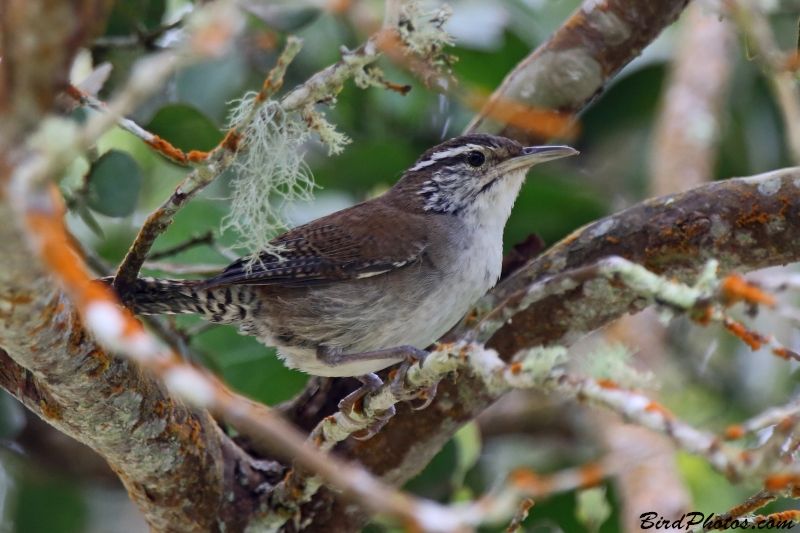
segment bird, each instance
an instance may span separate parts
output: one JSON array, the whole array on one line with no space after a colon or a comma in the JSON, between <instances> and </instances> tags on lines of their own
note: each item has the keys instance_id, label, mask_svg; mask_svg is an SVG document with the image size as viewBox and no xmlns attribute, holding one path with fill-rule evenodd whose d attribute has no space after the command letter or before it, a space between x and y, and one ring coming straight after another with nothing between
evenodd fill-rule
<instances>
[{"instance_id":1,"label":"bird","mask_svg":"<svg viewBox=\"0 0 800 533\"><path fill-rule=\"evenodd\" d=\"M216 276L203 280L176 280L139 277L123 303L137 314L197 314L212 322L238 326L241 333L255 336L263 344L275 347L286 366L322 377L357 377L364 385L341 401L340 408L348 414L357 400L383 383L374 373L401 362L401 370L392 382L393 391L400 395L405 372L412 361L423 361L428 352L424 350L455 325L498 280L501 272L503 231L528 170L535 164L579 153L568 146L523 146L512 139L486 134L468 134L450 139L426 151L386 193L287 231L271 241L273 249L248 254L225 268Z\"/></svg>"}]
</instances>

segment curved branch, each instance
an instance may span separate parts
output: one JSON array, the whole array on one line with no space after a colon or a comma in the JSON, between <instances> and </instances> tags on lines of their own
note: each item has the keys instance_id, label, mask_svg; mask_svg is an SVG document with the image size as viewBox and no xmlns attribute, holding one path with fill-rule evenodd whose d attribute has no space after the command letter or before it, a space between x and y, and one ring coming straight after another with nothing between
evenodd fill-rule
<instances>
[{"instance_id":1,"label":"curved branch","mask_svg":"<svg viewBox=\"0 0 800 533\"><path fill-rule=\"evenodd\" d=\"M108 460L154 529L176 531L216 531L223 525L236 530L243 528L252 512L260 504L259 496L249 489L265 481L261 475L250 470L244 454L219 428L207 412L192 408L167 394L165 387L152 377L141 372L134 363L115 357L92 338L72 305L25 250L28 246L17 226L13 210L2 204L0 208L0 240L11 253L0 254L0 376L0 384L56 428L91 446ZM232 502L228 497L232 492L237 496Z\"/></svg>"},{"instance_id":2,"label":"curved branch","mask_svg":"<svg viewBox=\"0 0 800 533\"><path fill-rule=\"evenodd\" d=\"M659 273L668 274L682 280L695 276L709 259L717 258L723 271L746 271L798 261L800 256L795 237L800 227L800 212L795 204L800 195L800 168L789 168L749 178L739 178L705 185L680 194L649 200L581 228L496 287L481 304L483 308L514 304L514 296L536 279L588 264L610 255L619 255ZM568 342L591 331L628 312L641 310L636 296L609 286L583 285L559 296L546 298L515 315L513 322L500 327L487 344L506 358L526 347Z\"/></svg>"}]
</instances>

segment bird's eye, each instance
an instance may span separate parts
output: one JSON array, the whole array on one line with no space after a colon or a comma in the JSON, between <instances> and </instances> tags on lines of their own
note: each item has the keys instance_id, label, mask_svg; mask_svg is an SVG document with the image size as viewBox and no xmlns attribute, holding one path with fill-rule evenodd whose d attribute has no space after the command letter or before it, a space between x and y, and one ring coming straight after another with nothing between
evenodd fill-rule
<instances>
[{"instance_id":1,"label":"bird's eye","mask_svg":"<svg viewBox=\"0 0 800 533\"><path fill-rule=\"evenodd\" d=\"M467 154L467 162L470 166L475 167L479 167L485 162L485 158L484 154L478 151L472 151Z\"/></svg>"}]
</instances>

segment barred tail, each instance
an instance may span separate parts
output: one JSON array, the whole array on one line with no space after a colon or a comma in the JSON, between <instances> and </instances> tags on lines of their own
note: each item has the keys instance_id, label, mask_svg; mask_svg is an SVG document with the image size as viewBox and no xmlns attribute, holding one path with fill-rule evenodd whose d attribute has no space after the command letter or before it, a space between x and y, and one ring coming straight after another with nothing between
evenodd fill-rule
<instances>
[{"instance_id":1,"label":"barred tail","mask_svg":"<svg viewBox=\"0 0 800 533\"><path fill-rule=\"evenodd\" d=\"M140 277L135 281L127 302L136 314L171 314L194 313L204 314L208 313L205 305L201 305L201 300L197 290L202 282L194 280L182 280L160 279L149 277ZM107 283L111 283L112 277L100 279Z\"/></svg>"},{"instance_id":2,"label":"barred tail","mask_svg":"<svg viewBox=\"0 0 800 533\"><path fill-rule=\"evenodd\" d=\"M240 323L258 311L260 305L254 292L243 286L227 286L208 289L203 289L204 280L183 280L161 279L149 277L140 277L134 284L133 289L126 303L132 306L134 312L138 314L201 314L208 320L219 323ZM100 280L110 284L113 278L108 277Z\"/></svg>"}]
</instances>

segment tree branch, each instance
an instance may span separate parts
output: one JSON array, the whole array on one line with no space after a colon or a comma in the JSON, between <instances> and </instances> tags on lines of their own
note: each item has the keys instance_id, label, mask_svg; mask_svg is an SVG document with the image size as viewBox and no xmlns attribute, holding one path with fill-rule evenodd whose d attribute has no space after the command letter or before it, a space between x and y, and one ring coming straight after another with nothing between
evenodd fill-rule
<instances>
[{"instance_id":1,"label":"tree branch","mask_svg":"<svg viewBox=\"0 0 800 533\"><path fill-rule=\"evenodd\" d=\"M551 38L518 64L506 78L468 127L466 132L486 132L513 138L527 145L540 144L548 139L538 137L534 132L509 125L517 122L515 114L524 114L524 109L549 110L568 115L574 115L600 94L608 82L679 16L689 0L593 0L585 2ZM508 102L515 104L519 111L508 116L498 108L514 108Z\"/></svg>"},{"instance_id":2,"label":"tree branch","mask_svg":"<svg viewBox=\"0 0 800 533\"><path fill-rule=\"evenodd\" d=\"M48 422L67 434L91 446L105 457L117 472L152 527L158 530L195 531L199 524L204 530L215 531L222 523L239 530L247 523L247 515L261 503L252 488L265 481L262 475L250 470L244 453L222 433L207 412L189 407L181 400L168 395L164 386L130 362L115 357L96 342L71 304L52 284L48 276L25 250L28 246L19 230L15 213L5 205L0 205L0 242L17 252L0 254L0 337L4 351L0 360L2 384ZM237 496L232 502L227 496L232 492ZM241 483L248 479L251 489Z\"/></svg>"},{"instance_id":3,"label":"tree branch","mask_svg":"<svg viewBox=\"0 0 800 533\"><path fill-rule=\"evenodd\" d=\"M712 179L717 156L717 148L722 112L729 88L734 56L735 35L732 23L714 13L705 13L707 5L695 2L686 12L658 118L651 145L650 172L652 176L651 194L655 196L681 192Z\"/></svg>"},{"instance_id":4,"label":"tree branch","mask_svg":"<svg viewBox=\"0 0 800 533\"><path fill-rule=\"evenodd\" d=\"M793 203L800 193L800 168L790 168L747 178L732 179L699 187L680 194L649 200L581 228L527 265L493 290L479 305L479 309L490 309L498 304L513 305L515 294L540 277L591 264L609 255L617 255L645 266L652 271L684 280L696 275L708 260L717 258L723 271L746 271L798 261L800 252L793 244L793 236L800 226L800 214ZM545 299L516 315L512 324L504 324L486 344L509 356L526 347L567 342L592 330L627 312L641 310L641 302L631 293L608 286L581 286L567 293ZM580 309L573 306L580 299Z\"/></svg>"},{"instance_id":5,"label":"tree branch","mask_svg":"<svg viewBox=\"0 0 800 533\"><path fill-rule=\"evenodd\" d=\"M507 361L522 350L541 345L567 345L626 313L640 310L648 304L638 294L612 281L592 279L525 305L521 297L540 279L595 263L611 254L625 257L669 278L694 279L710 259L718 258L723 271L746 271L800 260L800 250L791 243L800 228L800 212L791 200L800 197L800 169L787 169L758 176L712 183L681 194L646 201L614 215L585 226L497 286L469 313L462 323L442 340L453 342L480 325L493 331L486 345ZM373 439L356 444L350 439L338 445L341 453L360 462L391 483L403 483L417 473L462 425L475 417L504 392L488 390L482 378L467 367L454 382L445 378L432 405L423 411L413 411L405 404L397 404L397 415ZM369 516L362 512L345 513L343 504L336 503L329 513L314 515L311 531L355 531ZM332 493L324 488L304 511L311 514L331 505ZM498 308L508 308L508 313L498 312Z\"/></svg>"}]
</instances>

